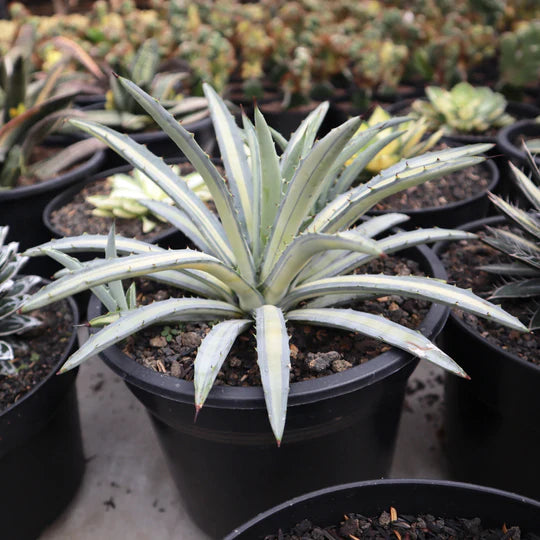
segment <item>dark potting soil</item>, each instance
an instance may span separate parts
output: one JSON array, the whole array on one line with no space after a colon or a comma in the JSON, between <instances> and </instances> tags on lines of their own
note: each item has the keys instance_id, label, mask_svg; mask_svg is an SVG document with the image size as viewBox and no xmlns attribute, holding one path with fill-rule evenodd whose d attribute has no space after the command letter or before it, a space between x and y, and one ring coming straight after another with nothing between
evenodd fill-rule
<instances>
[{"instance_id":1,"label":"dark potting soil","mask_svg":"<svg viewBox=\"0 0 540 540\"><path fill-rule=\"evenodd\" d=\"M142 222L139 218L131 219L116 218L96 216L92 214L95 207L85 199L89 196L110 194L112 188L105 177L87 185L70 201L65 205L53 211L50 217L51 222L55 228L65 236L77 236L85 233L92 234L107 234L114 220L117 234L129 238L136 238L140 240L150 241L158 235L171 227L170 223L154 219L156 226L150 233L143 233ZM181 174L187 174L194 170L190 163L184 163L179 165ZM216 211L212 201L206 204L211 210ZM220 173L224 175L224 170L220 167L216 167Z\"/></svg>"},{"instance_id":2,"label":"dark potting soil","mask_svg":"<svg viewBox=\"0 0 540 540\"><path fill-rule=\"evenodd\" d=\"M502 278L477 269L480 266L502 262L510 262L510 259L481 241L473 239L450 243L440 256L448 273L448 281L464 288L470 288L481 297L488 298L494 289L503 283ZM540 365L540 333L522 333L476 316L456 310L455 313L492 344L533 363ZM523 298L519 299L505 299L500 301L501 307L521 320L524 324L528 324L535 305L534 300ZM479 231L479 236L483 236L485 232Z\"/></svg>"},{"instance_id":3,"label":"dark potting soil","mask_svg":"<svg viewBox=\"0 0 540 540\"><path fill-rule=\"evenodd\" d=\"M456 171L436 180L431 180L425 183L394 194L386 198L375 206L373 210L397 210L401 211L414 210L443 206L451 203L461 201L486 191L490 181L489 171L480 165L476 165L462 170Z\"/></svg>"},{"instance_id":4,"label":"dark potting soil","mask_svg":"<svg viewBox=\"0 0 540 540\"><path fill-rule=\"evenodd\" d=\"M468 518L442 518L427 514L422 514L417 516L405 515L398 515L394 508L390 508L390 512L384 512L375 517L367 517L363 515L354 513L346 514L343 521L338 525L333 525L324 527L318 526L306 519L299 523L289 531L285 533L280 530L275 534L267 535L264 540L349 540L353 539L394 540L422 540L426 539L453 540L520 540L539 540L540 536L531 532L521 533L519 526L510 524L506 525L502 522L500 528L495 529L482 527L481 519L476 517ZM503 521L505 516L500 516Z\"/></svg>"},{"instance_id":5,"label":"dark potting soil","mask_svg":"<svg viewBox=\"0 0 540 540\"><path fill-rule=\"evenodd\" d=\"M390 349L390 346L373 339L355 333L320 327L289 323L291 362L291 383L321 377L343 371L368 360ZM187 380L193 380L193 365L198 348L202 340L211 329L207 323L186 323L178 325L150 327L126 339L123 351L141 364L154 370ZM249 330L237 339L216 379L216 385L256 386L261 384L259 369L256 362L256 342L253 330ZM357 302L348 307L377 314L410 328L417 328L430 307L428 302L394 296L386 296L381 298ZM422 275L416 262L396 257L388 257L374 261L365 267L365 273L409 274ZM170 294L163 286L156 291L156 284L145 283L139 289L139 302L148 303L154 300L167 298Z\"/></svg>"},{"instance_id":6,"label":"dark potting soil","mask_svg":"<svg viewBox=\"0 0 540 540\"><path fill-rule=\"evenodd\" d=\"M0 375L0 412L19 400L44 378L48 376L61 357L73 330L73 324L72 313L67 302L61 301L35 311L30 314L41 320L43 324L19 336L11 336L7 338L14 349L15 355L14 365L17 369L17 374L12 376Z\"/></svg>"}]
</instances>

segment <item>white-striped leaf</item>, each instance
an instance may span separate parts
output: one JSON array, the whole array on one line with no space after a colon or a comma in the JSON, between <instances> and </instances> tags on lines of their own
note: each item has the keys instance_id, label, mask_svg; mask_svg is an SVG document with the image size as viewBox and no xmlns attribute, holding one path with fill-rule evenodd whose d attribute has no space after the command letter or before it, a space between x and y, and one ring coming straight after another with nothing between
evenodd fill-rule
<instances>
[{"instance_id":1,"label":"white-striped leaf","mask_svg":"<svg viewBox=\"0 0 540 540\"><path fill-rule=\"evenodd\" d=\"M239 319L220 322L213 326L209 333L204 338L198 350L194 365L195 404L197 412L201 409L213 385L219 371L237 337L252 325L253 320Z\"/></svg>"},{"instance_id":2,"label":"white-striped leaf","mask_svg":"<svg viewBox=\"0 0 540 540\"><path fill-rule=\"evenodd\" d=\"M282 439L285 423L289 387L290 359L289 340L282 310L273 305L263 305L255 310L256 336L258 359L257 361L260 369L262 383L269 419L274 435L279 446Z\"/></svg>"},{"instance_id":3,"label":"white-striped leaf","mask_svg":"<svg viewBox=\"0 0 540 540\"><path fill-rule=\"evenodd\" d=\"M357 332L384 342L404 350L416 356L427 360L445 369L462 377L469 378L461 367L427 338L420 333L388 320L383 317L358 311L342 309L299 309L287 313L288 320Z\"/></svg>"}]
</instances>

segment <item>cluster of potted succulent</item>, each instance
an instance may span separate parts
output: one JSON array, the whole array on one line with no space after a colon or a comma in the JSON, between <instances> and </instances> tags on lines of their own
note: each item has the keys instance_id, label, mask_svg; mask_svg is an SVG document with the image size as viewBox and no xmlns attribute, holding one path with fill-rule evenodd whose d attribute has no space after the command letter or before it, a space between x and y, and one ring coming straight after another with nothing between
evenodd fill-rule
<instances>
[{"instance_id":1,"label":"cluster of potted succulent","mask_svg":"<svg viewBox=\"0 0 540 540\"><path fill-rule=\"evenodd\" d=\"M107 76L85 51L68 39L53 39L63 58L27 83L32 28L22 26L1 72L0 204L13 241L6 244L8 228L0 229L0 469L8 489L1 489L0 512L10 538L35 538L69 501L80 481L84 467L74 383L77 365L97 354L120 376L148 411L173 476L194 521L211 536L221 538L254 515L289 498L299 497L233 531L228 538L280 538L306 518L324 526L338 523L344 513L389 514L387 526L400 532L405 514L483 518L486 528L519 525L524 533L540 533L540 502L540 495L535 452L540 435L537 423L538 337L529 331L539 329L540 175L534 153L538 145L537 108L514 105L492 89L461 82L448 91L431 85L423 98L396 104L389 112L377 107L368 119L327 120L332 106L326 101L307 108L299 126L275 130L259 107L240 113L205 81L203 70L226 64L231 52L241 50L242 69L254 92L268 53L278 67L277 49L293 54L289 71L279 70L287 104L302 103L302 93L331 78L321 62L344 70L341 40L322 41L312 6L283 3L270 23L265 18L266 2L241 7L232 1L213 11L205 5L177 5L173 24L197 37L180 52L193 58L212 47L214 63L196 72L204 97L178 98L184 81L191 90L193 71L170 73L158 69L164 45L156 36L143 42L118 75ZM407 380L420 358L450 371L446 381L445 441L454 478L494 487L482 488L454 483L375 481L389 473ZM49 223L63 200L78 200L86 219L100 218L95 233L70 235L34 225L45 205ZM87 67L86 85L100 86L104 99L84 110L67 108L75 96L72 61ZM77 311L70 296L93 292L88 308L91 337L74 350ZM396 62L396 85L406 67L398 39L380 50ZM38 277L16 277L25 263L55 279L37 290ZM67 327L44 363L42 335ZM37 144L60 145L78 132L69 151L32 153ZM90 154L80 182L60 172ZM413 55L418 66L438 50L436 42ZM365 21L375 16L347 5L340 11ZM456 228L492 209L505 215ZM501 186L495 152L508 152ZM153 127L153 135L128 133L130 123ZM374 13L377 21L388 23L400 10ZM30 505L41 510L32 521L18 516ZM491 193L512 193L524 211ZM249 46L252 31L258 33L256 55ZM41 180L35 187L20 184L32 175ZM148 343L166 342L148 357ZM480 47L486 27L474 30ZM123 220L137 222L118 235ZM220 160L207 155L216 142ZM51 202L53 196L70 183L76 184ZM302 30L302 40L295 42L294 29ZM327 15L330 30L338 16ZM435 254L424 245L438 242ZM43 491L52 482L57 493ZM26 230L40 233L27 239Z\"/></svg>"}]
</instances>

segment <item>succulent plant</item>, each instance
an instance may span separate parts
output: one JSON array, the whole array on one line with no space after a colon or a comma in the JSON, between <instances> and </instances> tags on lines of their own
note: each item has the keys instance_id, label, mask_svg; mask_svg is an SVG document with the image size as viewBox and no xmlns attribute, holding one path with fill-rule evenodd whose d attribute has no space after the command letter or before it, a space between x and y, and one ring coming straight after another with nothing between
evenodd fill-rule
<instances>
[{"instance_id":1,"label":"succulent plant","mask_svg":"<svg viewBox=\"0 0 540 540\"><path fill-rule=\"evenodd\" d=\"M187 291L196 297L173 298L131 310L121 309L104 315L107 326L91 337L63 366L65 371L146 326L174 321L227 319L213 326L199 350L195 362L196 410L201 409L223 362L238 335L255 325L259 364L270 423L279 444L283 435L289 385L289 350L286 320L340 328L372 336L465 376L460 367L421 334L369 313L327 307L360 296L398 294L426 299L464 309L523 331L525 327L516 319L478 296L435 279L415 276L346 274L372 259L422 242L471 236L467 233L437 229L397 232L378 242L372 237L407 218L402 215L381 216L352 227L364 213L385 196L484 160L478 155L491 145L472 145L415 157L390 167L365 184L329 199L321 210L312 214L316 202L329 184L339 183L343 174L357 176L377 151L370 146L343 172L344 163L379 132L398 119L355 135L361 120L354 117L315 143L315 138L329 105L321 104L299 127L288 142L268 128L263 116L255 109L255 125L244 116L244 130L239 129L223 101L209 85L205 89L227 177L227 183L192 137L162 106L128 80L118 81L175 142L203 178L213 198L220 220L216 217L164 162L126 136L89 121L75 119L70 122L107 143L135 167L142 170L174 200L175 206L145 200L141 203L182 230L200 250L165 250L153 244L116 237L116 248L125 255L115 260L95 260L63 274L61 278L36 293L24 306L25 311L100 284L144 275ZM74 238L59 239L27 251L29 255L87 250L102 251L110 242L110 237L86 235ZM272 136L284 151L279 158ZM104 321L99 317L90 323L97 326ZM244 139L249 147L250 160L245 152Z\"/></svg>"},{"instance_id":2,"label":"succulent plant","mask_svg":"<svg viewBox=\"0 0 540 540\"><path fill-rule=\"evenodd\" d=\"M426 118L432 128L442 127L449 132L463 132L482 133L491 128L500 128L513 122L514 118L505 112L507 103L503 95L493 91L487 87L474 87L465 81L456 85L449 91L439 87L426 87L426 94L429 101L417 100L412 104L412 114Z\"/></svg>"},{"instance_id":3,"label":"succulent plant","mask_svg":"<svg viewBox=\"0 0 540 540\"><path fill-rule=\"evenodd\" d=\"M500 78L502 83L517 87L523 87L532 83L538 83L540 79L540 20L526 22L521 25L513 32L509 32L502 34L500 41Z\"/></svg>"},{"instance_id":4,"label":"succulent plant","mask_svg":"<svg viewBox=\"0 0 540 540\"><path fill-rule=\"evenodd\" d=\"M366 166L365 171L371 173L376 173L400 161L423 153L431 149L438 141L443 133L440 129L428 137L424 138L428 130L428 122L421 118L394 125L384 130L380 130L367 146L386 139L390 141L376 155ZM378 105L367 121L362 122L358 132L364 131L376 125L390 120L393 116ZM345 165L354 163L355 155Z\"/></svg>"},{"instance_id":5,"label":"succulent plant","mask_svg":"<svg viewBox=\"0 0 540 540\"><path fill-rule=\"evenodd\" d=\"M540 299L540 171L533 158L524 145L532 175L531 179L511 163L509 163L516 184L521 192L533 207L530 211L526 211L490 193L489 198L495 205L509 220L512 225L518 231L500 228L488 227L489 235L483 238L486 243L510 257L513 261L509 263L483 266L481 269L509 279L509 281L495 290L491 296L492 300L498 300L510 298L519 299ZM531 318L529 325L531 331L540 328L540 305L538 305Z\"/></svg>"},{"instance_id":6,"label":"succulent plant","mask_svg":"<svg viewBox=\"0 0 540 540\"><path fill-rule=\"evenodd\" d=\"M97 150L96 141L89 140L77 142L53 157L30 165L29 162L34 148L42 142L46 136L56 129L62 120L78 113L68 108L76 90L56 94L64 68L63 62L58 62L43 80L29 82L29 57L33 41L33 28L28 26L22 26L14 46L0 61L0 189L8 189L13 187L20 176L26 174L35 176L41 180L52 178L59 172Z\"/></svg>"},{"instance_id":7,"label":"succulent plant","mask_svg":"<svg viewBox=\"0 0 540 540\"><path fill-rule=\"evenodd\" d=\"M16 369L13 365L14 353L10 340L14 336L19 335L41 324L39 320L34 317L23 315L18 312L30 289L41 281L38 276L28 276L20 277L16 275L28 259L18 254L18 242L5 243L9 228L1 225L0 230L0 375L11 375L16 374Z\"/></svg>"},{"instance_id":8,"label":"succulent plant","mask_svg":"<svg viewBox=\"0 0 540 540\"><path fill-rule=\"evenodd\" d=\"M156 222L150 217L151 213L147 207L142 205L139 201L148 200L161 202L172 205L174 201L145 174L139 170L135 169L128 174L122 173L114 174L107 179L112 188L109 194L89 196L85 199L96 207L92 213L97 216L131 219L139 218L142 222L142 229L144 233L149 233L155 228ZM211 196L205 185L203 180L199 173L193 172L186 175L180 175L180 167L173 165L171 170L186 182L188 186L201 200L206 201L210 200Z\"/></svg>"}]
</instances>

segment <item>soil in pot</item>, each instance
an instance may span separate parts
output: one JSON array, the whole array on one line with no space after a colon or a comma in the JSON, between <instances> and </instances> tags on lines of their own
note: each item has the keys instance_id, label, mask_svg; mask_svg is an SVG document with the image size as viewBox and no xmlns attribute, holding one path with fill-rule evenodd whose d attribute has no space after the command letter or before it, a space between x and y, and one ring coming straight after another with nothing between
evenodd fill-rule
<instances>
[{"instance_id":1,"label":"soil in pot","mask_svg":"<svg viewBox=\"0 0 540 540\"><path fill-rule=\"evenodd\" d=\"M502 278L477 269L478 266L506 262L510 262L509 258L479 240L469 240L450 243L441 254L441 258L448 273L448 281L463 288L470 288L476 293L483 297L489 297L495 287L502 284ZM488 321L467 313L456 310L455 314L459 317L469 326L475 330L490 343L510 353L540 366L540 334L529 333L525 334ZM503 308L527 324L534 305L534 300L522 298L520 299L502 299L500 303ZM484 236L486 232L478 231L480 237Z\"/></svg>"},{"instance_id":2,"label":"soil in pot","mask_svg":"<svg viewBox=\"0 0 540 540\"><path fill-rule=\"evenodd\" d=\"M338 373L363 363L392 348L380 341L353 333L328 328L289 323L291 359L291 383L322 377ZM153 370L187 380L193 380L193 365L198 348L202 340L211 329L207 323L186 323L178 326L165 325L147 328L127 339L123 351L141 364ZM233 347L217 377L215 385L246 386L261 386L261 380L257 363L255 338L252 332L240 336ZM350 307L384 316L392 321L410 328L417 328L426 315L429 306L428 302L394 296L387 296L376 299L357 302ZM369 263L365 271L369 273L382 273L398 275L424 275L415 261L392 256ZM169 291L163 286L150 282L142 282L138 289L140 302L148 303L156 299L164 299L179 290Z\"/></svg>"},{"instance_id":3,"label":"soil in pot","mask_svg":"<svg viewBox=\"0 0 540 540\"><path fill-rule=\"evenodd\" d=\"M63 354L73 331L73 318L66 302L59 302L35 311L30 314L42 321L42 326L32 329L21 336L10 340L13 346L15 355L14 364L18 371L15 376L0 375L0 413L24 397L35 385L48 376Z\"/></svg>"},{"instance_id":4,"label":"soil in pot","mask_svg":"<svg viewBox=\"0 0 540 540\"><path fill-rule=\"evenodd\" d=\"M346 513L343 520L338 524L323 526L317 525L306 519L296 524L293 528L286 532L280 530L275 534L267 535L263 540L335 540L366 539L380 540L395 539L436 539L445 540L468 539L510 540L514 539L531 540L536 540L540 537L532 533L522 534L519 526L511 524L503 524L499 529L483 528L481 519L477 517L457 517L453 518L436 516L429 514L410 515L398 513L395 508L391 507L377 516L367 516L355 513Z\"/></svg>"}]
</instances>

